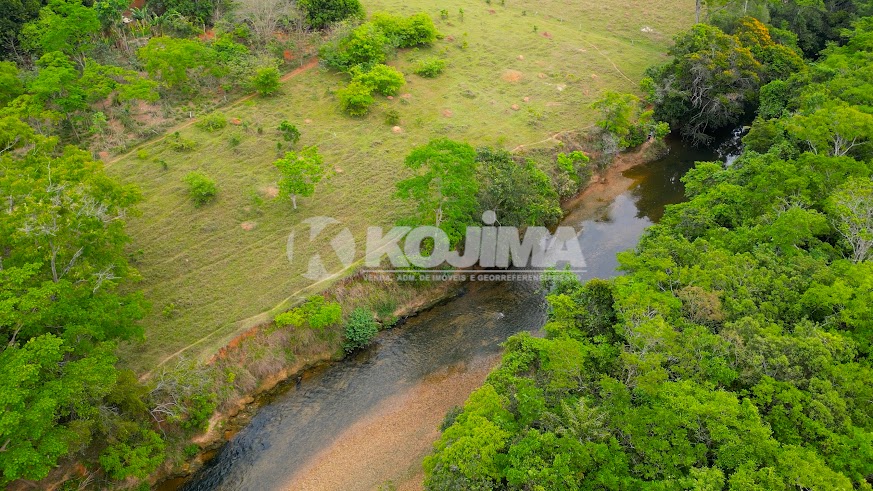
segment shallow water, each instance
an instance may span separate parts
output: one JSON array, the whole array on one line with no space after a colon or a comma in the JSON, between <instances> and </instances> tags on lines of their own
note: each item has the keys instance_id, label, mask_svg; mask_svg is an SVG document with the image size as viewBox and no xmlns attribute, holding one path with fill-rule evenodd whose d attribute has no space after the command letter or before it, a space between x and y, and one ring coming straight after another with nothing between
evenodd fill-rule
<instances>
[{"instance_id":1,"label":"shallow water","mask_svg":"<svg viewBox=\"0 0 873 491\"><path fill-rule=\"evenodd\" d=\"M499 360L501 342L520 331L538 332L546 319L546 306L538 284L511 282L470 284L464 296L409 320L403 327L382 333L374 346L352 358L307 373L304 380L258 411L251 423L230 440L206 467L183 486L184 490L341 490L375 489L389 482L401 489L421 488L421 461L439 435L438 427L448 409L461 404L478 387ZM646 228L661 218L665 206L683 200L682 175L698 160L717 160L715 153L697 151L673 141L670 154L662 160L626 171L627 190L601 206L582 206L568 214L563 223L583 229L579 239L589 267L584 278L616 276L616 253L634 247Z\"/></svg>"}]
</instances>

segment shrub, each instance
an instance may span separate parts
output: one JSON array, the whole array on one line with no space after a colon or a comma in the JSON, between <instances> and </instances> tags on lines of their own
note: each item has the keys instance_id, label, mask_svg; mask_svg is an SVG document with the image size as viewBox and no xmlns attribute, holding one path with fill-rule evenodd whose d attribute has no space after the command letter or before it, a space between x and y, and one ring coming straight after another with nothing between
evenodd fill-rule
<instances>
[{"instance_id":1,"label":"shrub","mask_svg":"<svg viewBox=\"0 0 873 491\"><path fill-rule=\"evenodd\" d=\"M310 27L317 29L322 29L333 23L352 18L362 18L364 15L364 10L359 0L298 0L298 6L302 8L306 15L306 20Z\"/></svg>"},{"instance_id":2,"label":"shrub","mask_svg":"<svg viewBox=\"0 0 873 491\"><path fill-rule=\"evenodd\" d=\"M212 113L203 117L200 121L196 123L197 127L211 132L223 129L228 124L227 117L221 113Z\"/></svg>"},{"instance_id":3,"label":"shrub","mask_svg":"<svg viewBox=\"0 0 873 491\"><path fill-rule=\"evenodd\" d=\"M375 321L373 312L368 309L359 307L352 312L346 324L345 330L346 340L344 348L347 353L368 346L377 333L379 329L378 323Z\"/></svg>"},{"instance_id":4,"label":"shrub","mask_svg":"<svg viewBox=\"0 0 873 491\"><path fill-rule=\"evenodd\" d=\"M344 72L358 65L368 67L382 63L386 60L390 45L389 40L383 31L371 23L365 23L350 32L324 44L319 51L320 56L327 66Z\"/></svg>"},{"instance_id":5,"label":"shrub","mask_svg":"<svg viewBox=\"0 0 873 491\"><path fill-rule=\"evenodd\" d=\"M237 133L233 134L229 137L228 142L231 147L236 147L241 143L242 139L241 135Z\"/></svg>"},{"instance_id":6,"label":"shrub","mask_svg":"<svg viewBox=\"0 0 873 491\"><path fill-rule=\"evenodd\" d=\"M398 48L407 48L432 44L440 35L430 17L425 13L419 13L406 18L385 13L375 13L370 21L379 28L390 40L392 45Z\"/></svg>"},{"instance_id":7,"label":"shrub","mask_svg":"<svg viewBox=\"0 0 873 491\"><path fill-rule=\"evenodd\" d=\"M337 96L339 100L341 108L348 114L352 116L363 116L368 113L370 107L375 101L372 95L372 91L370 87L358 81L353 81L345 88L338 91Z\"/></svg>"},{"instance_id":8,"label":"shrub","mask_svg":"<svg viewBox=\"0 0 873 491\"><path fill-rule=\"evenodd\" d=\"M591 170L588 164L590 160L588 156L579 151L575 151L568 154L562 153L558 153L556 163L557 167L564 173L578 186L584 181L590 178Z\"/></svg>"},{"instance_id":9,"label":"shrub","mask_svg":"<svg viewBox=\"0 0 873 491\"><path fill-rule=\"evenodd\" d=\"M183 450L184 456L189 459L195 457L200 451L200 447L197 443L192 443L185 446Z\"/></svg>"},{"instance_id":10,"label":"shrub","mask_svg":"<svg viewBox=\"0 0 873 491\"><path fill-rule=\"evenodd\" d=\"M164 459L165 443L158 434L148 428L140 427L135 423L129 421L117 428L112 442L103 451L99 457L100 465L112 479L120 481L132 476L140 478L144 478L153 471Z\"/></svg>"},{"instance_id":11,"label":"shrub","mask_svg":"<svg viewBox=\"0 0 873 491\"><path fill-rule=\"evenodd\" d=\"M399 124L400 120L400 116L398 110L392 109L386 113L385 118L385 123L390 126L395 126Z\"/></svg>"},{"instance_id":12,"label":"shrub","mask_svg":"<svg viewBox=\"0 0 873 491\"><path fill-rule=\"evenodd\" d=\"M415 74L427 78L434 78L441 74L446 65L446 61L435 57L423 60L418 63L414 71Z\"/></svg>"},{"instance_id":13,"label":"shrub","mask_svg":"<svg viewBox=\"0 0 873 491\"><path fill-rule=\"evenodd\" d=\"M284 139L292 143L292 145L297 143L301 135L297 127L293 124L286 120L283 120L278 127L278 131L282 134Z\"/></svg>"},{"instance_id":14,"label":"shrub","mask_svg":"<svg viewBox=\"0 0 873 491\"><path fill-rule=\"evenodd\" d=\"M176 132L167 138L167 142L171 149L178 152L185 152L193 150L196 146L196 142L182 137L179 133L180 132Z\"/></svg>"},{"instance_id":15,"label":"shrub","mask_svg":"<svg viewBox=\"0 0 873 491\"><path fill-rule=\"evenodd\" d=\"M207 394L196 394L186 403L187 418L180 422L180 426L187 431L198 431L206 429L209 419L214 412L217 406L217 396L214 392Z\"/></svg>"},{"instance_id":16,"label":"shrub","mask_svg":"<svg viewBox=\"0 0 873 491\"><path fill-rule=\"evenodd\" d=\"M307 299L306 303L299 307L296 307L275 317L275 323L280 327L290 326L295 327L301 327L306 323L311 329L323 330L324 328L337 323L341 320L342 314L341 306L336 302L328 302L322 296L315 295Z\"/></svg>"},{"instance_id":17,"label":"shrub","mask_svg":"<svg viewBox=\"0 0 873 491\"><path fill-rule=\"evenodd\" d=\"M280 86L280 74L278 69L274 66L266 66L258 69L250 81L250 86L262 96L267 96L275 94L278 90Z\"/></svg>"},{"instance_id":18,"label":"shrub","mask_svg":"<svg viewBox=\"0 0 873 491\"><path fill-rule=\"evenodd\" d=\"M294 327L301 327L305 324L306 318L301 308L295 308L277 315L274 320L278 327L285 327L289 326Z\"/></svg>"},{"instance_id":19,"label":"shrub","mask_svg":"<svg viewBox=\"0 0 873 491\"><path fill-rule=\"evenodd\" d=\"M185 176L184 181L188 186L190 195L196 206L202 206L213 200L217 193L217 187L215 182L203 173L194 171Z\"/></svg>"},{"instance_id":20,"label":"shrub","mask_svg":"<svg viewBox=\"0 0 873 491\"><path fill-rule=\"evenodd\" d=\"M405 83L405 80L402 73L390 66L380 64L372 67L369 71L365 72L359 69L353 70L353 82L358 82L369 87L371 90L383 95L396 95Z\"/></svg>"},{"instance_id":21,"label":"shrub","mask_svg":"<svg viewBox=\"0 0 873 491\"><path fill-rule=\"evenodd\" d=\"M327 302L322 296L311 296L303 307L304 313L306 314L310 327L319 330L337 323L341 320L342 314L341 306L336 302Z\"/></svg>"}]
</instances>

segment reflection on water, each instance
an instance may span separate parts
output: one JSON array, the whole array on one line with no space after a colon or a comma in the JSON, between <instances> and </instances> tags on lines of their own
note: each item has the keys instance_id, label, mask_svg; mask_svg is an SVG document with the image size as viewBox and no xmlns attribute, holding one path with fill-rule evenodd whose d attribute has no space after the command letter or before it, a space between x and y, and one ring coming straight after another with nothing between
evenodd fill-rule
<instances>
[{"instance_id":1,"label":"reflection on water","mask_svg":"<svg viewBox=\"0 0 873 491\"><path fill-rule=\"evenodd\" d=\"M377 477L353 476L341 489L371 489L391 477L407 475L420 466L421 452L426 452L431 441L416 442L417 446L407 446L402 439L431 436L449 405L440 403L440 399L463 401L469 393L470 386L452 381L474 372L481 379L496 360L502 342L513 333L539 330L546 319L546 305L537 285L522 283L471 284L466 295L410 320L404 327L380 334L377 344L353 358L312 373L310 377L260 410L251 423L227 443L215 459L183 487L187 490L250 490L289 489L289 483L327 454L341 462L343 458L368 469L389 461L396 467ZM681 176L692 166L695 159L711 160L716 157L673 145L672 153L660 161L631 170L624 175L633 181L629 189L592 217L569 216L564 224L583 228L579 239L589 267L586 277L610 277L616 275L616 253L634 247L645 228L662 217L665 205L682 201ZM391 427L366 424L363 431L391 431L396 444L382 445L386 434L372 435L372 445L364 434L363 445L336 441L344 434L349 439L360 439L360 434L349 431L358 424L378 417L386 401L391 401ZM350 471L346 468L320 469L322 475L295 489L336 489L337 474ZM438 400L425 408L415 407L416 395L427 392L422 387L436 387L429 394Z\"/></svg>"}]
</instances>

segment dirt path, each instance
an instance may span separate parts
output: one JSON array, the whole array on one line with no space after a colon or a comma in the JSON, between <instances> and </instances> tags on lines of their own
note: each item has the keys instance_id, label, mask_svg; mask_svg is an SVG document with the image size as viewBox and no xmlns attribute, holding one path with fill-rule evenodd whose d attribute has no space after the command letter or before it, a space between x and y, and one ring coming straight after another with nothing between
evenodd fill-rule
<instances>
[{"instance_id":1,"label":"dirt path","mask_svg":"<svg viewBox=\"0 0 873 491\"><path fill-rule=\"evenodd\" d=\"M166 129L162 136L142 142L136 145L129 151L112 159L105 162L106 167L119 161L132 155L142 147L156 143L165 139L170 135L185 128L189 127L197 122L200 118L193 118L170 128ZM318 59L314 58L303 65L287 73L280 78L280 82L284 83L303 73L308 71L318 65ZM224 109L230 109L256 97L257 93L252 93L221 107Z\"/></svg>"},{"instance_id":2,"label":"dirt path","mask_svg":"<svg viewBox=\"0 0 873 491\"><path fill-rule=\"evenodd\" d=\"M611 63L615 70L625 79L633 84L635 82L625 75L611 59L602 51L595 45L588 40L588 44L596 50L602 56Z\"/></svg>"}]
</instances>

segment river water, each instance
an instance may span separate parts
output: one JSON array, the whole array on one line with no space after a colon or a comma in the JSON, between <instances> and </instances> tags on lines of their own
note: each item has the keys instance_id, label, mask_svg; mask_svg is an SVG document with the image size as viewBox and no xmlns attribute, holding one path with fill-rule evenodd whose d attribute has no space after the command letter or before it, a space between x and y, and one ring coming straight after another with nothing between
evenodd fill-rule
<instances>
[{"instance_id":1,"label":"river water","mask_svg":"<svg viewBox=\"0 0 873 491\"><path fill-rule=\"evenodd\" d=\"M447 411L463 403L499 361L502 341L520 331L539 332L546 318L546 305L538 284L518 282L468 284L463 296L409 320L404 326L382 333L371 348L339 363L308 372L300 382L259 410L250 423L230 440L210 463L183 485L183 490L330 490L421 489L421 462L439 435L438 427ZM584 278L616 276L616 253L634 247L645 228L661 219L665 206L683 200L682 175L698 160L717 160L716 154L671 142L671 151L664 159L625 171L610 184L618 191L581 200L562 223L582 229L579 240L589 268Z\"/></svg>"}]
</instances>

